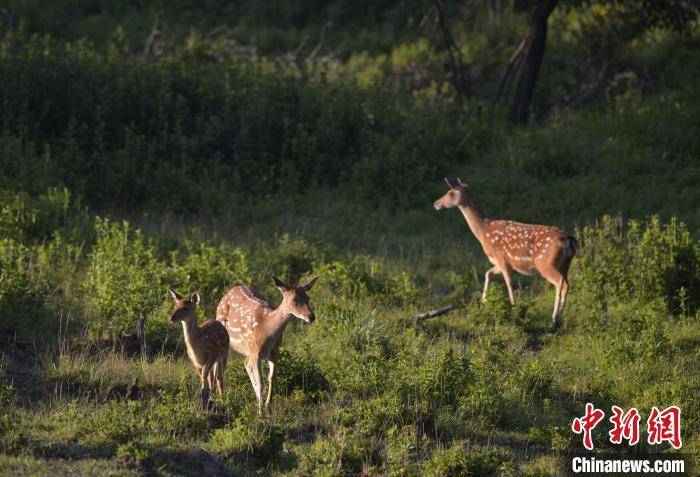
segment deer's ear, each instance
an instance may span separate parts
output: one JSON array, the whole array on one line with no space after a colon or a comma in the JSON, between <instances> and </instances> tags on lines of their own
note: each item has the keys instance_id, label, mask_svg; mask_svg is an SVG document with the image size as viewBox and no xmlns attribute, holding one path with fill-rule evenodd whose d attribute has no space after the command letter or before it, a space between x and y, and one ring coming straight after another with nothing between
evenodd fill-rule
<instances>
[{"instance_id":1,"label":"deer's ear","mask_svg":"<svg viewBox=\"0 0 700 477\"><path fill-rule=\"evenodd\" d=\"M304 285L301 287L306 291L308 291L312 289L319 277L316 277L314 278Z\"/></svg>"},{"instance_id":2,"label":"deer's ear","mask_svg":"<svg viewBox=\"0 0 700 477\"><path fill-rule=\"evenodd\" d=\"M289 291L290 287L276 277L271 275L271 277L277 288L282 292Z\"/></svg>"},{"instance_id":3,"label":"deer's ear","mask_svg":"<svg viewBox=\"0 0 700 477\"><path fill-rule=\"evenodd\" d=\"M459 180L455 181L456 180L451 180L447 178L445 178L445 181L450 188L452 189L456 188L459 184Z\"/></svg>"},{"instance_id":4,"label":"deer's ear","mask_svg":"<svg viewBox=\"0 0 700 477\"><path fill-rule=\"evenodd\" d=\"M182 298L178 293L171 289L168 289L169 294L170 294L173 299L173 300L178 301L182 299Z\"/></svg>"},{"instance_id":5,"label":"deer's ear","mask_svg":"<svg viewBox=\"0 0 700 477\"><path fill-rule=\"evenodd\" d=\"M198 305L200 302L201 298L199 292L194 292L191 296L190 300L193 304Z\"/></svg>"}]
</instances>

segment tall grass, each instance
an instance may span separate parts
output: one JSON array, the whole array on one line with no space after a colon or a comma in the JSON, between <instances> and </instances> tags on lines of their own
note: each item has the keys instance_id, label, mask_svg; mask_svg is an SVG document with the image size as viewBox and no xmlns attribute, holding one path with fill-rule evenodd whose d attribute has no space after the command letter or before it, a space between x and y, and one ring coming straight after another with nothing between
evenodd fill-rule
<instances>
[{"instance_id":1,"label":"tall grass","mask_svg":"<svg viewBox=\"0 0 700 477\"><path fill-rule=\"evenodd\" d=\"M241 246L204 238L202 230L186 236L140 232L137 227L89 215L93 228L58 222L42 241L23 239L24 260L4 262L14 276L25 276L24 290L52 290L48 293L1 295L29 308L42 327L20 319L2 321L22 341L38 339L37 329L46 330L47 353L36 362L11 365L39 378L4 390L2 451L10 456L50 455L68 458L106 458L128 463L130 469L150 470L162 465L191 470L200 465L190 449L203 447L233 471L323 474L376 473L450 475L454 473L559 472L548 456L578 448L568 422L585 401L638 407L643 414L653 406L678 405L683 409L686 449L696 448L699 382L690 371L697 366L697 287L700 246L679 220L604 218L577 231L581 246L571 270L572 291L561 333L547 334L553 290L539 279L518 280L517 306L509 306L503 285L495 283L486 306L478 303L479 277L486 265L467 245L425 230L409 252L394 244L362 248L358 242L346 249L299 235L274 236ZM216 294L238 282L251 283L274 303L277 292L265 277L268 270L279 270L289 281L321 274L311 299L319 318L312 326L293 322L287 331L280 362L274 414L269 421L256 421L252 392L240 359L232 359L226 375L227 393L215 402L216 416L211 418L197 408L197 379L183 355L179 328L168 326L166 287L172 282L188 292L199 286L210 296L202 313L211 318ZM141 312L146 313L148 354L113 346L112 335L129 342ZM73 227L87 231L79 255L66 266L62 254L45 254L46 247L70 247L71 242L60 237L80 237ZM448 303L462 305L451 315L414 327L413 314ZM70 312L74 325L61 331L60 347L51 340L51 328L42 325ZM56 265L73 267L69 277L42 271ZM138 378L138 400L126 400L127 389ZM608 448L600 435L595 445ZM179 464L167 463L176 454Z\"/></svg>"}]
</instances>

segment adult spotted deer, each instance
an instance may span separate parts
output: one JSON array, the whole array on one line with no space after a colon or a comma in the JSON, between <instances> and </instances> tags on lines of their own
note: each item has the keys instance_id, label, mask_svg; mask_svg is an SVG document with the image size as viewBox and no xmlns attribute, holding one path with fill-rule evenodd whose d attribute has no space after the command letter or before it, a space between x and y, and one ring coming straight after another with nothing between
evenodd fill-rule
<instances>
[{"instance_id":1,"label":"adult spotted deer","mask_svg":"<svg viewBox=\"0 0 700 477\"><path fill-rule=\"evenodd\" d=\"M187 353L198 372L201 382L201 396L203 408L209 408L209 399L214 379L219 393L223 395L223 382L228 353L228 334L222 323L214 320L208 320L200 325L197 324L195 309L200 301L200 295L196 292L187 300L172 290L168 290L175 303L175 308L169 319L173 323L182 322Z\"/></svg>"},{"instance_id":2,"label":"adult spotted deer","mask_svg":"<svg viewBox=\"0 0 700 477\"><path fill-rule=\"evenodd\" d=\"M490 278L495 274L502 274L506 284L511 304L515 304L510 275L511 269L528 276L534 268L557 289L552 318L555 327L561 324L561 314L569 289L567 273L577 247L576 239L557 227L527 224L512 221L488 219L475 203L469 186L459 180L445 180L450 190L433 204L436 210L457 207L465 218L472 232L480 243L487 257L494 266L486 272L482 301L486 301Z\"/></svg>"},{"instance_id":3,"label":"adult spotted deer","mask_svg":"<svg viewBox=\"0 0 700 477\"><path fill-rule=\"evenodd\" d=\"M288 286L276 277L272 277L275 284L282 294L282 303L276 308L271 307L259 293L246 286L237 286L230 289L221 300L218 306L216 319L223 323L228 333L228 338L232 349L245 356L245 368L248 374L258 401L258 414L262 415L263 404L262 397L263 388L262 379L262 361L267 361L269 365L267 398L264 404L267 412L270 408L277 361L284 331L290 319L294 316L308 323L314 321L315 316L310 304L310 299L307 293L315 285L318 276L302 286Z\"/></svg>"}]
</instances>

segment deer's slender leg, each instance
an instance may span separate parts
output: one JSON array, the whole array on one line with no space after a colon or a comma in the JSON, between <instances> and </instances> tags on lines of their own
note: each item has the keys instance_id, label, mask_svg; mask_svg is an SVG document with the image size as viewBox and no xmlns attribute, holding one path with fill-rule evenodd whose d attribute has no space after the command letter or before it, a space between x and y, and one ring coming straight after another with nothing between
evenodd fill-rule
<instances>
[{"instance_id":1,"label":"deer's slender leg","mask_svg":"<svg viewBox=\"0 0 700 477\"><path fill-rule=\"evenodd\" d=\"M554 318L553 318L555 326L559 326L561 322L562 312L565 304L569 289L569 285L568 281L566 277L562 277L561 284L558 291L559 303L555 306L557 306L556 314Z\"/></svg>"},{"instance_id":2,"label":"deer's slender leg","mask_svg":"<svg viewBox=\"0 0 700 477\"><path fill-rule=\"evenodd\" d=\"M200 376L201 384L201 397L202 405L204 409L208 409L209 403L210 392L209 379L209 375L211 370L212 364L207 364L202 367Z\"/></svg>"},{"instance_id":3,"label":"deer's slender leg","mask_svg":"<svg viewBox=\"0 0 700 477\"><path fill-rule=\"evenodd\" d=\"M560 314L563 309L568 295L569 287L568 279L565 276L562 283L561 297L560 306Z\"/></svg>"},{"instance_id":4,"label":"deer's slender leg","mask_svg":"<svg viewBox=\"0 0 700 477\"><path fill-rule=\"evenodd\" d=\"M560 310L560 306L562 287L561 281L555 284L556 289L555 294L555 300L552 315L552 320L554 324L557 324L559 320Z\"/></svg>"},{"instance_id":5,"label":"deer's slender leg","mask_svg":"<svg viewBox=\"0 0 700 477\"><path fill-rule=\"evenodd\" d=\"M511 305L515 305L514 296L511 280L510 271L507 266L499 267L504 278L508 292L509 297Z\"/></svg>"},{"instance_id":6,"label":"deer's slender leg","mask_svg":"<svg viewBox=\"0 0 700 477\"><path fill-rule=\"evenodd\" d=\"M262 415L262 394L261 367L261 361L259 357L250 355L246 361L246 371L247 371L255 392L258 402L258 415Z\"/></svg>"},{"instance_id":7,"label":"deer's slender leg","mask_svg":"<svg viewBox=\"0 0 700 477\"><path fill-rule=\"evenodd\" d=\"M248 375L252 385L255 391L256 385L256 383L255 378L253 372L253 367L251 363L251 357L249 356L245 358L244 366L246 371Z\"/></svg>"},{"instance_id":8,"label":"deer's slender leg","mask_svg":"<svg viewBox=\"0 0 700 477\"><path fill-rule=\"evenodd\" d=\"M219 372L219 360L215 361L212 367L210 374L209 385L212 392L213 393L215 388L216 382L217 377Z\"/></svg>"},{"instance_id":9,"label":"deer's slender leg","mask_svg":"<svg viewBox=\"0 0 700 477\"><path fill-rule=\"evenodd\" d=\"M216 361L210 368L206 378L207 380L208 387L210 391L213 391L214 387L214 381L215 381L214 377L217 371L217 366Z\"/></svg>"},{"instance_id":10,"label":"deer's slender leg","mask_svg":"<svg viewBox=\"0 0 700 477\"><path fill-rule=\"evenodd\" d=\"M227 359L226 355L218 361L216 365L216 385L220 396L223 396L223 384L226 365Z\"/></svg>"},{"instance_id":11,"label":"deer's slender leg","mask_svg":"<svg viewBox=\"0 0 700 477\"><path fill-rule=\"evenodd\" d=\"M273 388L274 380L276 376L276 362L271 359L268 362L269 369L268 374L268 387L267 398L265 404L265 408L268 413L269 411L272 399Z\"/></svg>"},{"instance_id":12,"label":"deer's slender leg","mask_svg":"<svg viewBox=\"0 0 700 477\"><path fill-rule=\"evenodd\" d=\"M484 287L482 295L482 300L481 298L482 303L486 303L487 299L487 292L489 287L491 275L501 273L498 266L494 266L485 272L485 278Z\"/></svg>"},{"instance_id":13,"label":"deer's slender leg","mask_svg":"<svg viewBox=\"0 0 700 477\"><path fill-rule=\"evenodd\" d=\"M559 324L560 319L561 299L564 288L568 291L568 282L565 287L563 285L566 280L563 274L553 267L551 267L540 271L543 277L553 285L555 286L555 300L552 315L552 319L555 326Z\"/></svg>"}]
</instances>

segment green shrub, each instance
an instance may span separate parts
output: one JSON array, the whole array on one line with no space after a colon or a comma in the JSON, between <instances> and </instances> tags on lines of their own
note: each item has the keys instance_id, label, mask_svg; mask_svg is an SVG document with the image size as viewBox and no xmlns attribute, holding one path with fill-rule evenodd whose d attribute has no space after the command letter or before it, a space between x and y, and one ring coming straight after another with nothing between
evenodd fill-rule
<instances>
[{"instance_id":1,"label":"green shrub","mask_svg":"<svg viewBox=\"0 0 700 477\"><path fill-rule=\"evenodd\" d=\"M425 475L436 476L434 477L487 476L498 475L501 466L509 460L506 456L494 452L490 453L482 453L469 451L465 442L459 441L451 444L449 448L435 450L428 461L426 461L423 470Z\"/></svg>"},{"instance_id":2,"label":"green shrub","mask_svg":"<svg viewBox=\"0 0 700 477\"><path fill-rule=\"evenodd\" d=\"M192 439L201 438L207 427L207 415L190 404L190 396L182 393L175 394L159 392L147 402L110 400L97 408L87 408L75 407L69 409L77 433L84 439L93 444L110 448L133 443L142 443L149 442L161 445L169 443L176 439Z\"/></svg>"},{"instance_id":3,"label":"green shrub","mask_svg":"<svg viewBox=\"0 0 700 477\"><path fill-rule=\"evenodd\" d=\"M49 297L49 290L43 283L36 283L30 272L31 268L32 256L30 250L22 244L12 239L0 239L0 308L2 312L0 318L0 331L6 332L11 331L18 332L24 339L28 336L37 336L36 331L41 329L45 323L43 321L47 314L46 302Z\"/></svg>"},{"instance_id":4,"label":"green shrub","mask_svg":"<svg viewBox=\"0 0 700 477\"><path fill-rule=\"evenodd\" d=\"M11 384L0 382L0 449L4 452L10 451L9 447L12 440L5 437L11 435L17 426L17 419L14 415L14 409L10 406L15 390ZM0 363L0 378L4 380L6 371L4 366Z\"/></svg>"},{"instance_id":5,"label":"green shrub","mask_svg":"<svg viewBox=\"0 0 700 477\"><path fill-rule=\"evenodd\" d=\"M168 269L156 256L156 251L153 245L145 240L139 230L132 231L127 221L120 224L107 219L97 218L95 225L97 240L89 255L87 274L85 280L85 289L95 308L95 315L91 323L91 330L95 335L107 334L112 337L132 333L140 316L148 316L163 303L167 293L168 283Z\"/></svg>"},{"instance_id":6,"label":"green shrub","mask_svg":"<svg viewBox=\"0 0 700 477\"><path fill-rule=\"evenodd\" d=\"M555 386L555 378L552 370L539 360L526 362L519 366L518 373L515 377L517 389L523 390L521 392L531 398L533 398L538 402L550 397Z\"/></svg>"},{"instance_id":7,"label":"green shrub","mask_svg":"<svg viewBox=\"0 0 700 477\"><path fill-rule=\"evenodd\" d=\"M329 436L321 436L312 443L299 457L299 472L303 475L310 475L327 477L343 475L356 475L362 472L363 466L363 461L356 441L345 432L340 432Z\"/></svg>"},{"instance_id":8,"label":"green shrub","mask_svg":"<svg viewBox=\"0 0 700 477\"><path fill-rule=\"evenodd\" d=\"M277 364L278 370L275 387L278 392L284 394L290 394L297 390L302 390L313 398L317 398L330 389L330 385L310 354L306 351L301 353L291 350L281 349Z\"/></svg>"},{"instance_id":9,"label":"green shrub","mask_svg":"<svg viewBox=\"0 0 700 477\"><path fill-rule=\"evenodd\" d=\"M676 312L693 313L700 305L700 250L691 237L686 225L673 219L664 224L657 215L644 222L631 220L626 224L619 218L615 219L605 216L598 225L584 227L579 233L581 248L575 263L575 280L582 296L594 307L604 310L611 305L611 301L638 300L643 303L663 299L670 310Z\"/></svg>"},{"instance_id":10,"label":"green shrub","mask_svg":"<svg viewBox=\"0 0 700 477\"><path fill-rule=\"evenodd\" d=\"M359 297L365 295L368 291L367 283L363 279L363 277L356 275L352 269L342 262L335 261L330 263L324 263L315 269L314 273L323 277L324 284L340 295L351 297Z\"/></svg>"},{"instance_id":11,"label":"green shrub","mask_svg":"<svg viewBox=\"0 0 700 477\"><path fill-rule=\"evenodd\" d=\"M442 406L453 406L457 403L459 398L466 394L473 380L468 359L463 356L455 356L453 349L445 349L443 350L435 350L423 358L420 364L408 361L403 365L410 365L411 370L402 370L406 373L397 373L397 381L396 386L402 388L405 395L425 402L433 412Z\"/></svg>"},{"instance_id":12,"label":"green shrub","mask_svg":"<svg viewBox=\"0 0 700 477\"><path fill-rule=\"evenodd\" d=\"M216 246L201 242L196 242L187 238L184 242L184 257L177 253L173 257L173 274L174 282L170 286L183 293L188 292L199 291L202 296L202 305L210 312L214 310L219 301L232 286L248 284L250 280L248 262L246 255L240 248L236 248L223 244Z\"/></svg>"},{"instance_id":13,"label":"green shrub","mask_svg":"<svg viewBox=\"0 0 700 477\"><path fill-rule=\"evenodd\" d=\"M406 475L412 468L412 460L416 458L417 442L416 429L412 426L394 426L388 429L387 434L387 441L386 460L387 466L392 475Z\"/></svg>"},{"instance_id":14,"label":"green shrub","mask_svg":"<svg viewBox=\"0 0 700 477\"><path fill-rule=\"evenodd\" d=\"M250 422L248 418L241 417L225 427L215 430L208 441L207 449L236 463L241 463L249 455L266 462L273 462L282 450L284 442L284 437L281 431L277 426L260 421Z\"/></svg>"},{"instance_id":15,"label":"green shrub","mask_svg":"<svg viewBox=\"0 0 700 477\"><path fill-rule=\"evenodd\" d=\"M0 163L6 172L0 186L37 193L51 186L67 185L90 205L100 207L117 203L132 208L200 210L215 215L229 206L232 197L297 197L322 188L342 187L367 203L414 204L427 199L422 186L454 165L458 159L452 151L461 143L461 160L481 148L491 133L474 125L472 139L466 146L463 142L465 124L454 104L431 104L382 86L364 88L343 79L308 81L266 67L265 61L212 61L186 52L168 55L159 61L143 62L134 54L98 51L87 42L63 43L47 37L34 37L21 49L5 48L0 56L0 76L6 79L0 88L0 132ZM447 115L458 120L441 120Z\"/></svg>"},{"instance_id":16,"label":"green shrub","mask_svg":"<svg viewBox=\"0 0 700 477\"><path fill-rule=\"evenodd\" d=\"M288 234L283 234L279 239L272 243L261 244L261 248L255 257L251 257L260 272L267 273L280 277L290 283L296 284L301 281L302 276L306 275L313 270L314 264L321 261L323 252L321 246L311 243L302 237L292 237ZM264 284L268 290L275 289L267 275L264 279Z\"/></svg>"},{"instance_id":17,"label":"green shrub","mask_svg":"<svg viewBox=\"0 0 700 477\"><path fill-rule=\"evenodd\" d=\"M17 240L40 240L50 237L52 233L65 227L70 223L74 223L78 219L84 218L84 211L73 210L70 192L66 189L49 188L46 192L36 197L31 196L23 192L18 193L4 189L0 195L0 236L13 238Z\"/></svg>"}]
</instances>

